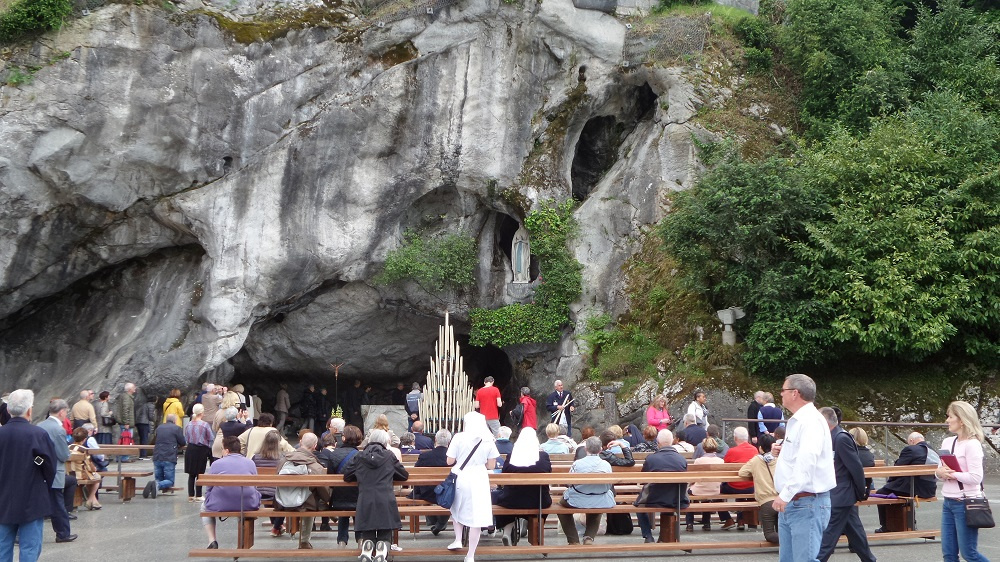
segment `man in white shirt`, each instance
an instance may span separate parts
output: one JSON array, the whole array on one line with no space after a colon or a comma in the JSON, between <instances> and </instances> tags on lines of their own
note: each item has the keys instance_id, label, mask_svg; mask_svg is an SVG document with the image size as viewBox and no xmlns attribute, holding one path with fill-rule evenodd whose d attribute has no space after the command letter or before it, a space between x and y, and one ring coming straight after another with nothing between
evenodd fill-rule
<instances>
[{"instance_id":1,"label":"man in white shirt","mask_svg":"<svg viewBox=\"0 0 1000 562\"><path fill-rule=\"evenodd\" d=\"M836 484L831 436L827 422L814 405L816 390L815 381L803 374L792 374L785 379L781 392L782 404L794 414L787 422L786 435L779 448L777 444L771 451L779 457L774 473L774 485L779 494L772 506L779 514L779 562L797 562L816 559L820 549L823 532L829 522L831 511L830 491Z\"/></svg>"},{"instance_id":2,"label":"man in white shirt","mask_svg":"<svg viewBox=\"0 0 1000 562\"><path fill-rule=\"evenodd\" d=\"M706 429L709 424L708 419L708 410L705 404L707 398L705 392L696 390L693 402L689 406L686 414L695 415L696 424Z\"/></svg>"}]
</instances>

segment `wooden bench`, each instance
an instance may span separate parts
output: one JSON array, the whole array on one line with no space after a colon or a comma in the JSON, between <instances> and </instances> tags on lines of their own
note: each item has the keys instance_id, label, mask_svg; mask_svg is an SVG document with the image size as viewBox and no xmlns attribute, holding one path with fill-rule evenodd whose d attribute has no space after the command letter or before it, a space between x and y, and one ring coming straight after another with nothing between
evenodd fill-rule
<instances>
[{"instance_id":1,"label":"wooden bench","mask_svg":"<svg viewBox=\"0 0 1000 562\"><path fill-rule=\"evenodd\" d=\"M681 542L679 529L681 514L723 510L752 513L758 510L756 502L724 502L721 495L704 498L712 501L695 504L685 509L642 506L621 503L612 508L591 509L567 508L557 504L545 509L511 509L494 506L494 514L514 515L528 519L529 546L518 546L517 555L578 552L575 547L544 544L544 516L577 513L660 513L659 542L646 544L587 546L587 552L635 552L719 549L775 548L772 544L760 541L716 542ZM490 474L491 482L500 485L583 484L611 484L621 486L636 486L648 483L687 485L694 481L715 482L742 480L731 467L697 469L680 473L617 471L610 474L577 473L539 474ZM356 551L335 550L279 551L253 549L254 522L258 517L283 516L291 518L352 516L355 512L347 510L330 510L314 512L264 509L250 512L221 512L203 513L209 516L231 516L239 519L237 549L219 550L192 550L188 555L196 557L336 557L354 556ZM228 486L239 485L352 486L357 484L344 482L338 475L298 476L265 476L201 475L198 485L211 486L221 485ZM908 498L885 499L871 498L860 505L883 505L900 509L896 521L901 529L870 536L872 540L919 538L934 538L940 533L936 530L915 531L913 516L914 499ZM929 475L935 467L920 465L904 467L875 467L866 469L866 476L873 477ZM448 515L448 511L438 506L412 500L399 508L401 518L411 518L431 515ZM415 471L404 486L437 484L449 470L445 466ZM407 548L404 552L395 554L433 556L457 553L437 548ZM510 548L497 549L497 554L511 554ZM492 550L476 550L486 555ZM747 499L745 494L733 498Z\"/></svg>"}]
</instances>

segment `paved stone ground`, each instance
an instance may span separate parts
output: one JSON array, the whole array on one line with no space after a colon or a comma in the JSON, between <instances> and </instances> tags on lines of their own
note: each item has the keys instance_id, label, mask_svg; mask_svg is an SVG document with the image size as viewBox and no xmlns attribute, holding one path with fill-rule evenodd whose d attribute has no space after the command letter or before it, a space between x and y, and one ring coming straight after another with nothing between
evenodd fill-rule
<instances>
[{"instance_id":1,"label":"paved stone ground","mask_svg":"<svg viewBox=\"0 0 1000 562\"><path fill-rule=\"evenodd\" d=\"M53 531L47 525L41 561L45 562L86 561L116 562L147 561L152 562L185 560L190 549L205 547L208 543L198 515L201 503L188 503L185 491L172 495L161 495L155 500L138 497L124 505L107 493L102 501L104 509L92 512L81 510L71 529L81 537L73 543L55 544ZM940 541L903 541L890 544L873 542L873 552L883 562L913 562L941 559ZM656 555L655 559L683 557L694 560L729 562L777 560L777 549L755 553L705 552ZM443 547L454 539L450 529L436 538L424 531L415 539L405 531L400 534L402 548L414 545ZM940 524L940 502L921 504L917 514L918 528L938 528ZM1000 560L1000 530L980 531L980 551L990 559ZM714 530L708 533L699 530L692 534L683 533L683 539L710 540L721 541L748 538L748 532ZM258 547L296 549L296 541L288 537L272 538L267 535L267 528L262 526L256 534ZM235 546L236 529L234 520L218 523L219 545L226 549ZM312 542L316 548L336 548L335 533L313 533ZM640 540L637 528L633 535L623 537L599 536L598 543L633 543ZM869 531L878 526L875 508L865 508L861 510L864 524ZM858 560L845 546L838 549L831 561ZM529 560L523 556L481 556L481 560ZM581 546L581 556L550 556L551 559L604 558L606 554L586 556ZM559 545L563 542L562 536L549 529L545 540ZM499 539L483 536L480 545L500 545ZM987 489L998 489L1000 477L989 477ZM186 477L178 464L178 486L186 486ZM151 461L140 461L130 466L137 468L151 465ZM396 560L421 560L413 557L401 557ZM446 560L461 560L455 556Z\"/></svg>"}]
</instances>

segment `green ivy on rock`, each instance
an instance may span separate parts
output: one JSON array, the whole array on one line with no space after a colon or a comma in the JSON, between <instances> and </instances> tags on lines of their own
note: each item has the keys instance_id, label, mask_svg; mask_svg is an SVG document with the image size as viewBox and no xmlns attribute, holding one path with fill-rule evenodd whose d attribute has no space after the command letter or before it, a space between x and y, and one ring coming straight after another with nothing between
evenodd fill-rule
<instances>
[{"instance_id":1,"label":"green ivy on rock","mask_svg":"<svg viewBox=\"0 0 1000 562\"><path fill-rule=\"evenodd\" d=\"M524 223L530 235L532 255L537 257L541 273L532 304L515 303L496 309L473 309L470 313L471 329L470 344L477 346L494 345L500 347L529 343L554 343L559 341L563 326L569 322L569 305L580 297L582 290L581 266L570 253L568 242L576 234L577 225L572 215L575 205L572 199L561 203L545 202L539 209L528 214Z\"/></svg>"}]
</instances>

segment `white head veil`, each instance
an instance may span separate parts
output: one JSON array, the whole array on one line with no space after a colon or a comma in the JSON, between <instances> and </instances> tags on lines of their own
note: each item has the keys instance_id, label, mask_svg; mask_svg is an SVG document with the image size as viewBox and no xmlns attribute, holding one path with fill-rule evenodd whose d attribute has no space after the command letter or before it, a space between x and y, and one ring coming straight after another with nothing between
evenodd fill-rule
<instances>
[{"instance_id":1,"label":"white head veil","mask_svg":"<svg viewBox=\"0 0 1000 562\"><path fill-rule=\"evenodd\" d=\"M520 467L529 467L537 463L540 457L539 452L539 441L535 429L530 427L525 427L521 431L512 449L507 462L512 465Z\"/></svg>"},{"instance_id":2,"label":"white head veil","mask_svg":"<svg viewBox=\"0 0 1000 562\"><path fill-rule=\"evenodd\" d=\"M494 443L494 438L486 422L486 418L481 414L475 411L471 411L464 415L463 422L464 422L463 433L475 436L478 439L482 439L487 444Z\"/></svg>"}]
</instances>

